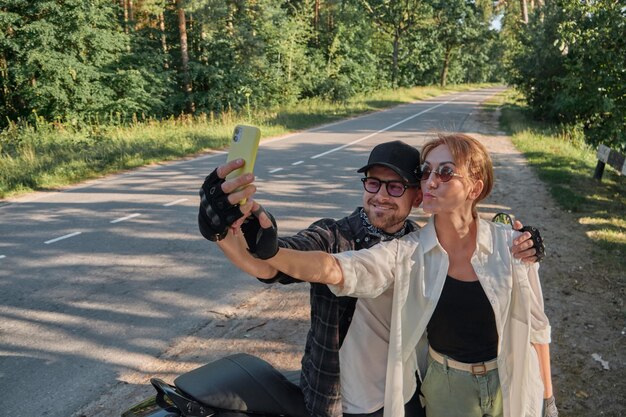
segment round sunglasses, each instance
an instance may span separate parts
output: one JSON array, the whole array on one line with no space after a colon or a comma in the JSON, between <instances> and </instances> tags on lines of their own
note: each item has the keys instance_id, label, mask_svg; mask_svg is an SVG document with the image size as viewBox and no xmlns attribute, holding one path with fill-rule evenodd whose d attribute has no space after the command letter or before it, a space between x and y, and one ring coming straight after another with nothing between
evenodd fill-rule
<instances>
[{"instance_id":1,"label":"round sunglasses","mask_svg":"<svg viewBox=\"0 0 626 417\"><path fill-rule=\"evenodd\" d=\"M424 181L430 179L431 173L435 173L436 177L442 182L446 182L450 181L454 177L464 178L463 176L455 172L453 168L447 165L440 165L437 169L433 170L428 164L421 165L421 173L420 180Z\"/></svg>"}]
</instances>

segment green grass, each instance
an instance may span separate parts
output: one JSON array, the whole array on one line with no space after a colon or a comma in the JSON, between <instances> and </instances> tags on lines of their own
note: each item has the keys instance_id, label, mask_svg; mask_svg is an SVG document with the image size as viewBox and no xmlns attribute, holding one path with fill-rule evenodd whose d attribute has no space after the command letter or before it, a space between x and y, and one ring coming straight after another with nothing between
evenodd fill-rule
<instances>
[{"instance_id":1,"label":"green grass","mask_svg":"<svg viewBox=\"0 0 626 417\"><path fill-rule=\"evenodd\" d=\"M78 127L47 123L40 120L35 124L14 123L0 133L0 199L38 190L54 189L92 178L157 162L180 158L213 149L222 149L228 142L235 124L252 124L261 128L263 137L272 137L361 114L457 91L463 91L479 88L486 85L461 85L444 88L428 87L382 91L355 97L349 101L338 103L314 99L302 101L293 106L242 114L228 113L213 115L184 116L165 120L150 120L119 126L94 124Z\"/></svg>"},{"instance_id":2,"label":"green grass","mask_svg":"<svg viewBox=\"0 0 626 417\"><path fill-rule=\"evenodd\" d=\"M626 266L626 179L607 165L601 183L592 178L597 163L596 150L587 145L581 132L575 129L543 125L529 119L527 110L519 95L510 90L486 104L487 108L501 107L501 127L509 133L515 146L524 153L530 164L536 171L540 179L546 183L552 196L561 207L575 215L580 223L586 228L587 236L597 244L597 255L604 257L603 264L612 265L623 271Z\"/></svg>"}]
</instances>

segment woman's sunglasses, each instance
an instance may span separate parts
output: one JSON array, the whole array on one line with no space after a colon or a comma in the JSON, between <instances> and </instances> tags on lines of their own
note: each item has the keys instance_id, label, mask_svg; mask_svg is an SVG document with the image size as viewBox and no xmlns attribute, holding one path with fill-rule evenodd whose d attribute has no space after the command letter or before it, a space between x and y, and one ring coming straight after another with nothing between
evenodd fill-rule
<instances>
[{"instance_id":1,"label":"woman's sunglasses","mask_svg":"<svg viewBox=\"0 0 626 417\"><path fill-rule=\"evenodd\" d=\"M458 177L463 178L463 176L459 174L454 172L453 168L447 165L440 165L437 169L433 170L428 164L424 164L421 168L421 173L420 180L424 181L429 179L432 173L434 172L438 179L442 182L446 182L450 181L454 176Z\"/></svg>"}]
</instances>

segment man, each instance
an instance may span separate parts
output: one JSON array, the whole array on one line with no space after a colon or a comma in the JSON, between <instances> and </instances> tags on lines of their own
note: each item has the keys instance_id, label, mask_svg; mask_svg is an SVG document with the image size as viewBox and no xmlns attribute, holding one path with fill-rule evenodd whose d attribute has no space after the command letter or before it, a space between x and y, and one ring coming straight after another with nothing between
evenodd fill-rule
<instances>
[{"instance_id":1,"label":"man","mask_svg":"<svg viewBox=\"0 0 626 417\"><path fill-rule=\"evenodd\" d=\"M361 299L334 296L326 285L312 283L310 288L311 322L303 357L300 384L308 411L313 416L382 416L393 287L376 299ZM334 253L371 247L379 242L401 237L419 227L408 218L412 208L420 206L422 198L419 183L420 154L416 149L400 141L378 144L372 151L367 164L357 171L366 175L362 180L364 188L363 207L358 207L352 214L339 220L322 219L292 237L278 239L278 244L282 247L304 250L318 250ZM237 226L255 204L250 198L255 191L253 184L239 191L233 191L253 181L251 174L224 182L220 180L233 170L241 166L241 162L234 161L221 166L208 177L201 191L202 199L199 216L200 230L207 239L214 240L232 262L241 269L268 282L293 283L298 281L267 266L263 261L254 258L246 251L246 243L240 234L228 233L227 225ZM534 259L535 250L529 233L525 233L512 250L516 257L530 261ZM416 377L416 394L406 405L406 416L423 416L423 411L418 400L419 382ZM232 205L243 198L250 199L240 207Z\"/></svg>"}]
</instances>

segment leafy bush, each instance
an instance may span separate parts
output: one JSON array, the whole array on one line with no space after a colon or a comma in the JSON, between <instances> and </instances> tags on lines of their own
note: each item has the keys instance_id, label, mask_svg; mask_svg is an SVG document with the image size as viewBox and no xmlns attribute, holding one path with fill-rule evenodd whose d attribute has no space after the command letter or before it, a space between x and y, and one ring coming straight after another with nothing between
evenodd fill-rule
<instances>
[{"instance_id":1,"label":"leafy bush","mask_svg":"<svg viewBox=\"0 0 626 417\"><path fill-rule=\"evenodd\" d=\"M527 28L521 32L520 41L521 45L512 63L511 80L524 94L535 117L552 122L582 126L589 142L594 146L603 143L617 149L626 150L626 43L626 9L616 1L602 0L595 2L580 2L573 0L561 0L548 3L536 13Z\"/></svg>"}]
</instances>

